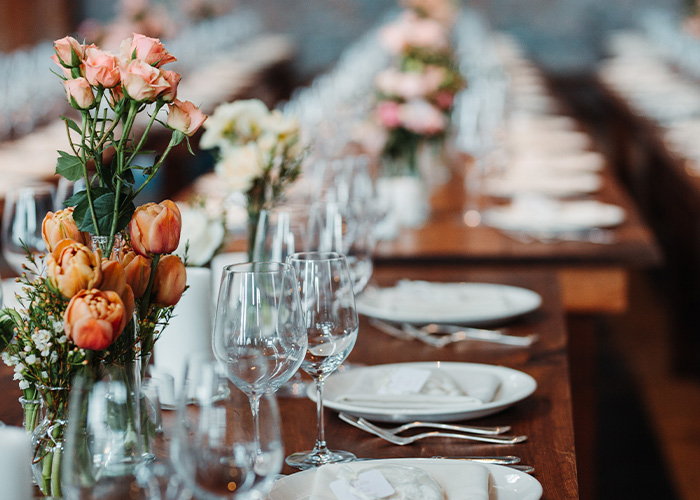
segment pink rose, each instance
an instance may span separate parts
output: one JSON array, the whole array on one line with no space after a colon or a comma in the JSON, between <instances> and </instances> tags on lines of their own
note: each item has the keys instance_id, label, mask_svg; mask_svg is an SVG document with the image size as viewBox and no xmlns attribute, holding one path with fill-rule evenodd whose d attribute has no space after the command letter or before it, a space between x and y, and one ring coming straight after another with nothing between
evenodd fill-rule
<instances>
[{"instance_id":1,"label":"pink rose","mask_svg":"<svg viewBox=\"0 0 700 500\"><path fill-rule=\"evenodd\" d=\"M397 128L400 124L400 116L399 112L400 108L397 102L389 101L382 101L377 106L377 116L382 125L388 128Z\"/></svg>"},{"instance_id":2,"label":"pink rose","mask_svg":"<svg viewBox=\"0 0 700 500\"><path fill-rule=\"evenodd\" d=\"M434 135L443 132L446 126L446 117L438 108L423 100L414 100L403 105L400 110L400 119L406 129L417 134L424 135Z\"/></svg>"},{"instance_id":3,"label":"pink rose","mask_svg":"<svg viewBox=\"0 0 700 500\"><path fill-rule=\"evenodd\" d=\"M181 78L181 75L173 71L169 70L163 71L163 76L170 86L171 87L160 96L164 102L171 102L175 100L177 96L177 88Z\"/></svg>"},{"instance_id":4,"label":"pink rose","mask_svg":"<svg viewBox=\"0 0 700 500\"><path fill-rule=\"evenodd\" d=\"M437 93L434 99L436 104L439 108L443 110L447 110L451 108L453 104L454 99L454 95L448 91L444 90Z\"/></svg>"},{"instance_id":5,"label":"pink rose","mask_svg":"<svg viewBox=\"0 0 700 500\"><path fill-rule=\"evenodd\" d=\"M108 101L111 107L115 108L119 102L120 102L124 99L124 95L121 84L110 89L108 96Z\"/></svg>"},{"instance_id":6,"label":"pink rose","mask_svg":"<svg viewBox=\"0 0 700 500\"><path fill-rule=\"evenodd\" d=\"M130 62L122 74L122 83L123 89L126 95L138 102L153 102L163 92L170 90L171 86L163 75L163 71L150 65L143 60L137 59Z\"/></svg>"},{"instance_id":7,"label":"pink rose","mask_svg":"<svg viewBox=\"0 0 700 500\"><path fill-rule=\"evenodd\" d=\"M78 78L66 80L63 83L66 90L67 97L72 107L80 110L90 109L95 103L95 98L92 88L86 79L82 77L78 77Z\"/></svg>"},{"instance_id":8,"label":"pink rose","mask_svg":"<svg viewBox=\"0 0 700 500\"><path fill-rule=\"evenodd\" d=\"M85 50L84 46L72 37L67 36L54 42L55 59L53 56L52 58L56 63L63 67L68 68L78 67L82 62Z\"/></svg>"},{"instance_id":9,"label":"pink rose","mask_svg":"<svg viewBox=\"0 0 700 500\"><path fill-rule=\"evenodd\" d=\"M94 86L101 85L106 88L110 88L114 87L120 83L120 71L118 66L116 57L109 53L101 50L95 47L86 48L85 69L85 77L90 84Z\"/></svg>"},{"instance_id":10,"label":"pink rose","mask_svg":"<svg viewBox=\"0 0 700 500\"><path fill-rule=\"evenodd\" d=\"M151 66L160 67L165 64L178 60L166 50L160 40L155 38L151 38L141 34L134 33L132 38L124 40L122 44L122 48L128 60L135 59L141 59Z\"/></svg>"},{"instance_id":11,"label":"pink rose","mask_svg":"<svg viewBox=\"0 0 700 500\"><path fill-rule=\"evenodd\" d=\"M208 117L203 113L192 103L188 101L182 102L176 99L169 106L169 111L166 124L171 129L180 131L188 136L192 136Z\"/></svg>"}]
</instances>

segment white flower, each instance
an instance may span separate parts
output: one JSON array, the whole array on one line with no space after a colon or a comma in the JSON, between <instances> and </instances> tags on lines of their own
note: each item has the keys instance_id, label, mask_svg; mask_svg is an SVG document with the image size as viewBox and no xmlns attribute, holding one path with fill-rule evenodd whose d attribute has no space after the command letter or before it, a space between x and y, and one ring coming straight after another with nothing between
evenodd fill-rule
<instances>
[{"instance_id":1,"label":"white flower","mask_svg":"<svg viewBox=\"0 0 700 500\"><path fill-rule=\"evenodd\" d=\"M19 385L20 390L25 390L29 388L30 386L29 382L23 379L21 380L20 380L18 385Z\"/></svg>"},{"instance_id":2,"label":"white flower","mask_svg":"<svg viewBox=\"0 0 700 500\"><path fill-rule=\"evenodd\" d=\"M41 373L41 377L44 379L47 379L48 377L48 373L46 371L42 371Z\"/></svg>"},{"instance_id":3,"label":"white flower","mask_svg":"<svg viewBox=\"0 0 700 500\"><path fill-rule=\"evenodd\" d=\"M31 354L27 356L25 360L26 364L31 365L37 363L38 359L37 358L34 354Z\"/></svg>"},{"instance_id":4,"label":"white flower","mask_svg":"<svg viewBox=\"0 0 700 500\"><path fill-rule=\"evenodd\" d=\"M24 366L20 364L16 364L14 368L15 377L18 373L19 374L24 371Z\"/></svg>"},{"instance_id":5,"label":"white flower","mask_svg":"<svg viewBox=\"0 0 700 500\"><path fill-rule=\"evenodd\" d=\"M200 148L207 149L217 147L222 148L229 144L232 136L236 136L236 144L243 144L254 139L259 135L263 121L269 114L268 108L262 101L255 99L239 100L232 103L223 104L216 108L214 112L203 125L205 130L200 141Z\"/></svg>"},{"instance_id":6,"label":"white flower","mask_svg":"<svg viewBox=\"0 0 700 500\"><path fill-rule=\"evenodd\" d=\"M57 339L57 342L60 344L65 344L67 341L68 340L66 335L63 335Z\"/></svg>"},{"instance_id":7,"label":"white flower","mask_svg":"<svg viewBox=\"0 0 700 500\"><path fill-rule=\"evenodd\" d=\"M9 363L11 363L11 359L9 353L3 351L1 355L0 356L3 362L8 366L13 366Z\"/></svg>"},{"instance_id":8,"label":"white flower","mask_svg":"<svg viewBox=\"0 0 700 500\"><path fill-rule=\"evenodd\" d=\"M31 346L27 345L25 346L24 347L24 352L30 352L31 350Z\"/></svg>"},{"instance_id":9,"label":"white flower","mask_svg":"<svg viewBox=\"0 0 700 500\"><path fill-rule=\"evenodd\" d=\"M433 135L444 131L447 124L445 115L437 108L426 101L422 100L412 100L401 106L399 113L401 123L407 129L417 134L426 135Z\"/></svg>"},{"instance_id":10,"label":"white flower","mask_svg":"<svg viewBox=\"0 0 700 500\"><path fill-rule=\"evenodd\" d=\"M59 360L58 359L59 356L58 356L57 352L53 351L50 356L49 361L52 363L54 363Z\"/></svg>"},{"instance_id":11,"label":"white flower","mask_svg":"<svg viewBox=\"0 0 700 500\"><path fill-rule=\"evenodd\" d=\"M269 115L264 118L261 122L262 133L277 136L280 140L284 141L290 138L298 136L299 132L299 123L296 118L284 116L279 110L273 110Z\"/></svg>"},{"instance_id":12,"label":"white flower","mask_svg":"<svg viewBox=\"0 0 700 500\"><path fill-rule=\"evenodd\" d=\"M231 190L245 192L251 187L254 180L263 174L264 170L264 165L261 153L256 143L250 143L240 147L228 147L223 149L220 161L216 164L215 171L227 184Z\"/></svg>"},{"instance_id":13,"label":"white flower","mask_svg":"<svg viewBox=\"0 0 700 500\"><path fill-rule=\"evenodd\" d=\"M51 345L49 345L44 348L44 349L40 351L41 356L43 357L47 357L49 356L51 352L50 349Z\"/></svg>"}]
</instances>

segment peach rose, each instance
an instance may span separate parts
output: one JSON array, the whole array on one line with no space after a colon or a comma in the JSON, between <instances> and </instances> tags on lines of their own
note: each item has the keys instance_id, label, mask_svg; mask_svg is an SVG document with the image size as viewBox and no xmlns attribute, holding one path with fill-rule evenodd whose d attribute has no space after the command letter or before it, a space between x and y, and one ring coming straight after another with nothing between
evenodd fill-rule
<instances>
[{"instance_id":1,"label":"peach rose","mask_svg":"<svg viewBox=\"0 0 700 500\"><path fill-rule=\"evenodd\" d=\"M63 82L68 100L73 108L84 110L92 108L95 103L95 97L92 88L87 80L83 77L79 77L74 79L68 79Z\"/></svg>"},{"instance_id":2,"label":"peach rose","mask_svg":"<svg viewBox=\"0 0 700 500\"><path fill-rule=\"evenodd\" d=\"M46 261L47 269L47 277L49 284L67 298L71 298L81 290L90 289L99 285L102 280L101 263L101 251L93 253L86 245L70 240L62 240L47 257Z\"/></svg>"},{"instance_id":3,"label":"peach rose","mask_svg":"<svg viewBox=\"0 0 700 500\"><path fill-rule=\"evenodd\" d=\"M176 100L177 94L177 88L181 78L181 75L173 71L169 70L163 71L163 76L170 86L171 87L160 95L161 99L165 102L171 102Z\"/></svg>"},{"instance_id":4,"label":"peach rose","mask_svg":"<svg viewBox=\"0 0 700 500\"><path fill-rule=\"evenodd\" d=\"M166 50L160 40L155 38L151 38L141 34L134 33L132 38L122 41L122 51L128 60L135 59L139 59L150 65L158 68L168 63L178 60Z\"/></svg>"},{"instance_id":5,"label":"peach rose","mask_svg":"<svg viewBox=\"0 0 700 500\"><path fill-rule=\"evenodd\" d=\"M126 280L132 289L136 298L141 298L145 292L150 278L151 266L151 259L138 254L133 251L129 251L121 256L120 260L126 274Z\"/></svg>"},{"instance_id":6,"label":"peach rose","mask_svg":"<svg viewBox=\"0 0 700 500\"><path fill-rule=\"evenodd\" d=\"M177 130L188 136L192 136L204 122L208 118L194 104L188 101L182 102L176 99L169 106L169 110L166 125L173 130Z\"/></svg>"},{"instance_id":7,"label":"peach rose","mask_svg":"<svg viewBox=\"0 0 700 500\"><path fill-rule=\"evenodd\" d=\"M126 95L138 102L153 102L162 93L170 90L171 86L165 78L162 71L157 68L152 66L141 60L133 60L129 64L123 71L122 76L122 86Z\"/></svg>"},{"instance_id":8,"label":"peach rose","mask_svg":"<svg viewBox=\"0 0 700 500\"><path fill-rule=\"evenodd\" d=\"M148 203L139 207L135 211L129 224L129 231L134 252L147 257L154 254L163 254L170 253L176 250L179 243L182 221L180 212L176 204L168 199L159 204L153 203Z\"/></svg>"},{"instance_id":9,"label":"peach rose","mask_svg":"<svg viewBox=\"0 0 700 500\"><path fill-rule=\"evenodd\" d=\"M174 255L166 255L160 259L155 275L153 289L153 302L158 305L163 306L173 306L177 304L185 290L186 282L186 269L184 264L178 256Z\"/></svg>"},{"instance_id":10,"label":"peach rose","mask_svg":"<svg viewBox=\"0 0 700 500\"><path fill-rule=\"evenodd\" d=\"M79 67L85 54L85 47L72 37L67 36L53 42L55 54L55 57L51 58L60 66L67 68Z\"/></svg>"},{"instance_id":11,"label":"peach rose","mask_svg":"<svg viewBox=\"0 0 700 500\"><path fill-rule=\"evenodd\" d=\"M121 84L110 89L108 96L108 100L111 107L114 108L116 107L118 103L124 99L124 95Z\"/></svg>"},{"instance_id":12,"label":"peach rose","mask_svg":"<svg viewBox=\"0 0 700 500\"><path fill-rule=\"evenodd\" d=\"M106 259L102 259L101 267L102 275L102 279L98 288L103 291L113 291L119 294L125 307L127 316L130 317L133 313L135 305L135 300L133 292L127 281L125 269L119 261Z\"/></svg>"},{"instance_id":13,"label":"peach rose","mask_svg":"<svg viewBox=\"0 0 700 500\"><path fill-rule=\"evenodd\" d=\"M85 70L85 77L90 84L94 86L101 85L106 88L111 88L117 86L120 82L121 77L117 59L114 55L94 47L90 47L86 49L86 56L84 64Z\"/></svg>"},{"instance_id":14,"label":"peach rose","mask_svg":"<svg viewBox=\"0 0 700 500\"><path fill-rule=\"evenodd\" d=\"M57 211L56 213L48 212L43 221L42 226L42 237L46 245L48 251L51 253L59 242L66 239L71 240L87 245L89 241L89 234L84 232L79 231L73 217L73 206L65 209Z\"/></svg>"},{"instance_id":15,"label":"peach rose","mask_svg":"<svg viewBox=\"0 0 700 500\"><path fill-rule=\"evenodd\" d=\"M123 330L129 317L126 312L123 302L117 293L112 291L102 291L95 289L81 291L72 298L68 305L64 314L64 331L70 340L82 349L99 350L104 349L113 343Z\"/></svg>"}]
</instances>

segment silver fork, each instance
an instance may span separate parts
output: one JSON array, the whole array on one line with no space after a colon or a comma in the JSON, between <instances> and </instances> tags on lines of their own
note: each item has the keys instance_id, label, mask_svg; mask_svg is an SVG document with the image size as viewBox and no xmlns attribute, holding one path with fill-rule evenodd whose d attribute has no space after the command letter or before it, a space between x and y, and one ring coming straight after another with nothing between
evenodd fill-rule
<instances>
[{"instance_id":1,"label":"silver fork","mask_svg":"<svg viewBox=\"0 0 700 500\"><path fill-rule=\"evenodd\" d=\"M398 434L410 429L417 428L429 428L477 434L486 435L498 435L509 431L512 427L508 426L496 426L492 427L482 426L472 426L458 425L432 422L415 421L391 428L381 428L393 434ZM341 418L345 417L351 419L357 418L341 412ZM367 423L372 423L366 420Z\"/></svg>"},{"instance_id":2,"label":"silver fork","mask_svg":"<svg viewBox=\"0 0 700 500\"><path fill-rule=\"evenodd\" d=\"M363 419L350 416L342 413L339 417L346 422L365 431L382 438L389 442L398 445L406 445L422 439L433 437L461 439L499 444L513 444L522 442L526 440L528 436L488 436L469 434L463 434L435 431L427 432L408 437L398 436L387 431Z\"/></svg>"},{"instance_id":3,"label":"silver fork","mask_svg":"<svg viewBox=\"0 0 700 500\"><path fill-rule=\"evenodd\" d=\"M419 328L409 323L402 323L402 330L403 332L435 347L443 347L449 344L460 341L470 339L515 346L519 346L526 347L532 345L539 337L536 333L523 336L508 335L498 330L491 330L453 325L447 325L429 324ZM435 338L434 334L446 334Z\"/></svg>"}]
</instances>

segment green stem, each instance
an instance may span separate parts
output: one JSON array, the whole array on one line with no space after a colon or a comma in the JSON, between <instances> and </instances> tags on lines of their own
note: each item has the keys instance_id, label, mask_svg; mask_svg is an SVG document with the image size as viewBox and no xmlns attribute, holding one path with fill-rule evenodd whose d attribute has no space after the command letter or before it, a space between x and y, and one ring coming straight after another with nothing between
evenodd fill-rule
<instances>
[{"instance_id":1,"label":"green stem","mask_svg":"<svg viewBox=\"0 0 700 500\"><path fill-rule=\"evenodd\" d=\"M85 156L84 146L81 150L81 164L83 172L83 177L86 183L86 194L93 224L96 233L99 237L100 234L96 216L92 194L87 167L87 159ZM81 144L85 144L85 132L88 125L88 112L83 110L82 117Z\"/></svg>"},{"instance_id":2,"label":"green stem","mask_svg":"<svg viewBox=\"0 0 700 500\"><path fill-rule=\"evenodd\" d=\"M151 116L148 124L138 144L134 149L126 164L130 165L133 160L140 150L141 150L145 143L149 132L156 119L158 113L163 106L164 102L159 100L156 104L156 108Z\"/></svg>"},{"instance_id":3,"label":"green stem","mask_svg":"<svg viewBox=\"0 0 700 500\"><path fill-rule=\"evenodd\" d=\"M62 497L61 480L61 458L62 451L61 447L57 446L53 452L53 459L51 465L51 494L53 497L60 498Z\"/></svg>"},{"instance_id":4,"label":"green stem","mask_svg":"<svg viewBox=\"0 0 700 500\"><path fill-rule=\"evenodd\" d=\"M173 132L171 139L166 149L157 162L151 167L150 172L147 178L139 188L135 191L131 197L132 200L150 183L157 173L160 167L174 146L178 144L179 142L176 137L177 132Z\"/></svg>"}]
</instances>

